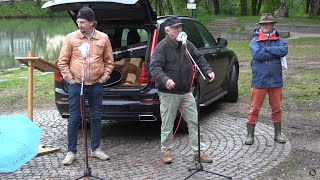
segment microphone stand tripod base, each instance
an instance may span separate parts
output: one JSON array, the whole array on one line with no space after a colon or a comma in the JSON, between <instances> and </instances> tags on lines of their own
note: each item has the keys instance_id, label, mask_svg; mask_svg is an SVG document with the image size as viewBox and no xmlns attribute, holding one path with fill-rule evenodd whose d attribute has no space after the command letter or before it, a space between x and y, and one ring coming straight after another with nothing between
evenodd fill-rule
<instances>
[{"instance_id":1,"label":"microphone stand tripod base","mask_svg":"<svg viewBox=\"0 0 320 180\"><path fill-rule=\"evenodd\" d=\"M200 115L200 108L201 107L197 106L198 116L197 130L198 132L198 145L197 143L198 149L198 163L197 163L195 168L188 168L189 171L193 170L197 170L191 174L186 178L184 179L188 179L192 176L198 172L204 171L205 172L220 176L230 179L232 179L233 178L222 174L217 173L208 171L203 169L203 167L201 163L201 158L200 141L200 121L199 123ZM206 80L205 76L203 74L198 66L192 57L187 48L186 47L186 52L188 57L192 60L194 64L197 68L198 69L200 74L203 78L203 80ZM199 102L198 98L197 100L196 98L196 102Z\"/></svg>"},{"instance_id":2,"label":"microphone stand tripod base","mask_svg":"<svg viewBox=\"0 0 320 180\"><path fill-rule=\"evenodd\" d=\"M83 128L84 142L85 153L85 157L84 161L86 169L85 168L84 174L83 176L76 178L76 180L81 179L88 179L88 177L91 177L102 180L104 179L94 176L91 175L91 167L89 166L88 157L88 151L87 130L88 130L86 121L89 116L89 108L86 108L86 101L84 90L85 71L85 64L87 63L83 63L82 76L80 94L80 104L81 110L80 108L81 116L81 120ZM86 60L86 56L83 56L84 60Z\"/></svg>"},{"instance_id":3,"label":"microphone stand tripod base","mask_svg":"<svg viewBox=\"0 0 320 180\"><path fill-rule=\"evenodd\" d=\"M191 174L186 178L185 179L185 180L188 179L196 173L198 172L202 172L201 171L209 173L220 176L230 179L232 179L232 177L227 176L217 173L205 170L204 170L202 165L200 162L194 165L197 167L193 168L188 168L188 172L189 171L195 170L196 171Z\"/></svg>"}]
</instances>

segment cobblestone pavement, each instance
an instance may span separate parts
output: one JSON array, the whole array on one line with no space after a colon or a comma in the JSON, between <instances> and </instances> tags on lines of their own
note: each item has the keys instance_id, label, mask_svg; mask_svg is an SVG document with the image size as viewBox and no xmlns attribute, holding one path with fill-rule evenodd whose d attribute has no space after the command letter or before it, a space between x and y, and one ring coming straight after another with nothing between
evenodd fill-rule
<instances>
[{"instance_id":1,"label":"cobblestone pavement","mask_svg":"<svg viewBox=\"0 0 320 180\"><path fill-rule=\"evenodd\" d=\"M148 123L135 123L124 122L120 123L110 122L104 122L103 127L104 135L103 133L101 149L108 153L111 159L108 161L101 161L89 157L89 165L91 168L92 175L104 179L143 179L149 177L149 179L184 179L190 175L193 171L188 171L189 166L194 168L196 162L192 160L193 154L188 143L188 134L184 133L179 133L174 140L174 162L170 165L165 165L161 163L160 140L160 132L159 127ZM243 144L246 133L246 119L233 117L222 113L214 112L202 118L201 124L204 131L204 139L208 146L206 152L214 157L214 162L211 164L203 164L204 170L225 175L230 176L234 179L249 179L258 178L261 173L265 172L275 166L285 158L289 154L291 146L289 141L285 144L275 143L273 139L273 128L269 126L259 123L256 128L255 137L255 142L251 147ZM42 144L52 145L55 147L61 147L61 151L38 157L36 157L14 173L0 174L0 179L75 179L82 176L84 171L84 153L80 134L79 136L77 159L71 166L63 166L62 161L66 152L66 132L67 122L59 116L58 111L54 109L36 110L34 121L37 124L43 129ZM220 176L202 171L195 174L188 179L226 179Z\"/></svg>"}]
</instances>

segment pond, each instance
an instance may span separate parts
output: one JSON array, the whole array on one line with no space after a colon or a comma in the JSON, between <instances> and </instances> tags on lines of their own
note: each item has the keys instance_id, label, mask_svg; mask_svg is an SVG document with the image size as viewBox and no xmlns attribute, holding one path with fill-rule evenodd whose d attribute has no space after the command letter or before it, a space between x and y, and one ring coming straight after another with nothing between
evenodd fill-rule
<instances>
[{"instance_id":1,"label":"pond","mask_svg":"<svg viewBox=\"0 0 320 180\"><path fill-rule=\"evenodd\" d=\"M69 19L59 18L53 19L0 19L0 71L21 66L19 62L14 59L17 57L25 57L28 55L28 51L33 51L37 57L41 57L46 60L51 62L55 62L59 55L61 47L63 43L65 36L69 33L73 31L77 28L73 21Z\"/></svg>"}]
</instances>

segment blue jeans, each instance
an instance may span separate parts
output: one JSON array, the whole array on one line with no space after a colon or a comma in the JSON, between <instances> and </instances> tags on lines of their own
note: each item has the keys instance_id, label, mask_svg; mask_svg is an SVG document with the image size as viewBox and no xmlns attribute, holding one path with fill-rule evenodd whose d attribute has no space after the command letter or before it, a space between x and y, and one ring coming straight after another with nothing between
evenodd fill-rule
<instances>
[{"instance_id":1,"label":"blue jeans","mask_svg":"<svg viewBox=\"0 0 320 180\"><path fill-rule=\"evenodd\" d=\"M90 112L91 128L91 150L94 151L100 146L101 132L101 119L102 111L103 89L103 84L98 83L91 85L85 85L83 91L84 97L88 100ZM77 145L78 127L81 123L80 98L81 84L73 83L75 84L70 84L69 91L69 108L70 116L68 120L68 151L75 153L77 152Z\"/></svg>"}]
</instances>

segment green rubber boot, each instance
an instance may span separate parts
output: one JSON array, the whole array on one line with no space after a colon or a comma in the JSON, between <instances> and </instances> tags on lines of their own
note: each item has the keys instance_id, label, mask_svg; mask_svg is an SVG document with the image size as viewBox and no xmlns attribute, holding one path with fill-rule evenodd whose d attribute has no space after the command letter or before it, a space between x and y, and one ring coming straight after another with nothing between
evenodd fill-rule
<instances>
[{"instance_id":1,"label":"green rubber boot","mask_svg":"<svg viewBox=\"0 0 320 180\"><path fill-rule=\"evenodd\" d=\"M274 131L275 133L274 140L279 143L286 143L286 141L281 134L281 122L277 123L274 123Z\"/></svg>"},{"instance_id":2,"label":"green rubber boot","mask_svg":"<svg viewBox=\"0 0 320 180\"><path fill-rule=\"evenodd\" d=\"M254 136L255 124L251 124L247 123L247 137L245 141L245 144L248 145L252 145L254 141Z\"/></svg>"}]
</instances>

